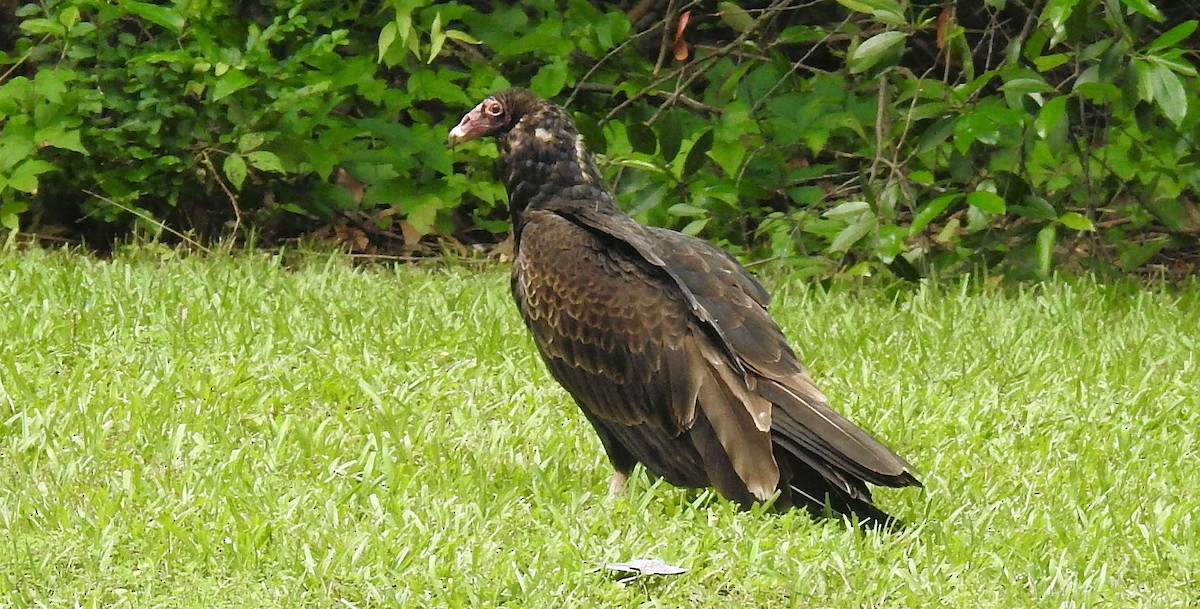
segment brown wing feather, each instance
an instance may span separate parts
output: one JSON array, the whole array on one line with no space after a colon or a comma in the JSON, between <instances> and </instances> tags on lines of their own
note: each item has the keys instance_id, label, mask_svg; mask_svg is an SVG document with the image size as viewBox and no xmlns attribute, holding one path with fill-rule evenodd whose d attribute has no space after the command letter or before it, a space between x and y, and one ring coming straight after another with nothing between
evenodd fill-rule
<instances>
[{"instance_id":1,"label":"brown wing feather","mask_svg":"<svg viewBox=\"0 0 1200 609\"><path fill-rule=\"evenodd\" d=\"M726 253L698 239L672 231L645 228L627 217L576 209L558 211L581 225L613 238L631 253L669 276L690 309L696 329L706 335L706 358L714 371L728 366L719 380L756 423L770 429L776 445L775 457L797 461L788 472L802 471L826 481L786 481L781 487L805 494L803 486L842 494L846 502L866 501L863 513L882 514L869 505L869 493L861 481L891 486L920 485L910 472L911 466L879 441L828 407L826 398L812 383L809 375L766 310L768 298L760 283ZM731 430L729 438L742 433Z\"/></svg>"},{"instance_id":2,"label":"brown wing feather","mask_svg":"<svg viewBox=\"0 0 1200 609\"><path fill-rule=\"evenodd\" d=\"M720 358L703 352L711 349L710 341L696 325L692 311L678 289L649 264L558 215L546 212L528 213L513 269L513 293L537 346L557 380L572 394L599 434L615 467L626 472L637 461L674 484L693 487L715 486L725 495L744 501L768 498L777 488L778 471L772 455L769 425L755 421L745 401L757 401L758 410L769 417L770 404L761 398L734 390L712 361L728 367Z\"/></svg>"},{"instance_id":3,"label":"brown wing feather","mask_svg":"<svg viewBox=\"0 0 1200 609\"><path fill-rule=\"evenodd\" d=\"M542 355L572 371L568 389L605 419L630 426L651 421L676 435L693 420L699 381L687 359L684 343L689 314L681 300L654 280L638 262L606 249L595 237L553 213L530 212L514 263L512 285L515 299Z\"/></svg>"}]
</instances>

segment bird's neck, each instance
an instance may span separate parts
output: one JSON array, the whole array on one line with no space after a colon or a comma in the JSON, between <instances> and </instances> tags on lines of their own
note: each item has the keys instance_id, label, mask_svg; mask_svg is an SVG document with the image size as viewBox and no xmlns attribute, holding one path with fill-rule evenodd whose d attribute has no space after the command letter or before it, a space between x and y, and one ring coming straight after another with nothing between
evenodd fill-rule
<instances>
[{"instance_id":1,"label":"bird's neck","mask_svg":"<svg viewBox=\"0 0 1200 609\"><path fill-rule=\"evenodd\" d=\"M521 121L500 142L503 179L509 198L509 204L514 225L519 230L523 224L523 212L552 204L557 208L574 203L620 212L581 137L569 118L558 107L550 107Z\"/></svg>"}]
</instances>

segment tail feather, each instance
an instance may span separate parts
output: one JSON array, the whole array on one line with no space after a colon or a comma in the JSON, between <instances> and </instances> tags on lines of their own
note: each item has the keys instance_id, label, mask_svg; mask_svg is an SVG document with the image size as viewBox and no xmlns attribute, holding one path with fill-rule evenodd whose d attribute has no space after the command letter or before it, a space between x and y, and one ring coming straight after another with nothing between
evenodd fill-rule
<instances>
[{"instance_id":1,"label":"tail feather","mask_svg":"<svg viewBox=\"0 0 1200 609\"><path fill-rule=\"evenodd\" d=\"M903 526L903 522L874 505L870 491L863 482L842 480L846 487L830 483L829 477L841 478L817 464L815 468L812 461L803 461L790 454L777 454L784 482L781 486L781 497L777 505L781 510L796 507L803 508L814 518L825 518L839 515L856 519L861 528L884 528L891 529Z\"/></svg>"},{"instance_id":2,"label":"tail feather","mask_svg":"<svg viewBox=\"0 0 1200 609\"><path fill-rule=\"evenodd\" d=\"M781 495L788 504L804 508L816 518L839 514L857 519L860 526L866 528L893 528L902 526L901 522L874 505L867 483L891 487L920 486L920 482L910 473L911 466L878 440L828 407L824 397L815 389L803 378L795 378L788 385L774 379L762 379L755 388L758 393L772 402L772 437L776 461L779 465Z\"/></svg>"},{"instance_id":3,"label":"tail feather","mask_svg":"<svg viewBox=\"0 0 1200 609\"><path fill-rule=\"evenodd\" d=\"M813 454L827 461L835 468L855 478L880 485L896 487L921 485L910 472L911 466L882 443L828 407L822 400L806 399L779 383L769 380L759 384L757 391L776 405L772 413L772 429L776 436L789 438L799 451Z\"/></svg>"}]
</instances>

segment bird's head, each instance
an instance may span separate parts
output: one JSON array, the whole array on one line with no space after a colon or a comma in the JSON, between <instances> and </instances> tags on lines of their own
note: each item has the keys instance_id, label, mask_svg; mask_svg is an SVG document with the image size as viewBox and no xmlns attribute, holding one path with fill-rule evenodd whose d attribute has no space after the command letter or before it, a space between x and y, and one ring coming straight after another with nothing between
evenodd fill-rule
<instances>
[{"instance_id":1,"label":"bird's head","mask_svg":"<svg viewBox=\"0 0 1200 609\"><path fill-rule=\"evenodd\" d=\"M498 170L509 196L509 205L516 225L520 224L519 215L530 206L569 199L592 208L601 205L617 208L570 115L562 108L520 88L510 88L486 98L462 118L460 122L449 134L450 146L488 135L497 140L499 156Z\"/></svg>"},{"instance_id":2,"label":"bird's head","mask_svg":"<svg viewBox=\"0 0 1200 609\"><path fill-rule=\"evenodd\" d=\"M495 94L485 99L463 117L460 122L449 134L449 145L453 147L461 143L485 136L503 137L528 113L543 103L535 95L526 90L518 88L510 88Z\"/></svg>"}]
</instances>

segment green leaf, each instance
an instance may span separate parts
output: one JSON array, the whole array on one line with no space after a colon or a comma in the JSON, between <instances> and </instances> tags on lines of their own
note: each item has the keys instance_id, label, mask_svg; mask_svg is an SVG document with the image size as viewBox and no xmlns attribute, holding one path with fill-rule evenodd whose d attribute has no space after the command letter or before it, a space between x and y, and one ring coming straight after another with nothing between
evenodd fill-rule
<instances>
[{"instance_id":1,"label":"green leaf","mask_svg":"<svg viewBox=\"0 0 1200 609\"><path fill-rule=\"evenodd\" d=\"M607 140L603 131L599 126L595 117L589 114L583 113L576 113L574 118L579 132L583 137L588 149L596 153L603 154L607 149Z\"/></svg>"},{"instance_id":2,"label":"green leaf","mask_svg":"<svg viewBox=\"0 0 1200 609\"><path fill-rule=\"evenodd\" d=\"M468 44L477 45L482 43L479 40L460 30L450 29L444 32L446 38L456 40Z\"/></svg>"},{"instance_id":3,"label":"green leaf","mask_svg":"<svg viewBox=\"0 0 1200 609\"><path fill-rule=\"evenodd\" d=\"M430 34L430 48L427 63L431 64L438 55L444 43L446 38L441 29L441 14L439 11L434 18Z\"/></svg>"},{"instance_id":4,"label":"green leaf","mask_svg":"<svg viewBox=\"0 0 1200 609\"><path fill-rule=\"evenodd\" d=\"M1047 144L1052 153L1056 153L1062 150L1065 146L1069 130L1069 124L1066 113L1066 104L1068 97L1060 96L1049 100L1044 104L1034 122L1036 132Z\"/></svg>"},{"instance_id":5,"label":"green leaf","mask_svg":"<svg viewBox=\"0 0 1200 609\"><path fill-rule=\"evenodd\" d=\"M730 176L736 176L745 157L747 151L745 145L737 141L716 141L709 152L709 156Z\"/></svg>"},{"instance_id":6,"label":"green leaf","mask_svg":"<svg viewBox=\"0 0 1200 609\"><path fill-rule=\"evenodd\" d=\"M856 11L872 15L880 22L895 25L904 25L906 22L902 8L899 3L894 0L838 0L839 4Z\"/></svg>"},{"instance_id":7,"label":"green leaf","mask_svg":"<svg viewBox=\"0 0 1200 609\"><path fill-rule=\"evenodd\" d=\"M924 154L944 144L955 131L957 126L957 119L953 117L944 117L938 119L929 127L922 134L918 141L917 150L918 154Z\"/></svg>"},{"instance_id":8,"label":"green leaf","mask_svg":"<svg viewBox=\"0 0 1200 609\"><path fill-rule=\"evenodd\" d=\"M839 4L857 12L861 12L870 14L874 10L870 4L864 1L848 0L837 0Z\"/></svg>"},{"instance_id":9,"label":"green leaf","mask_svg":"<svg viewBox=\"0 0 1200 609\"><path fill-rule=\"evenodd\" d=\"M738 33L744 33L751 30L754 26L755 20L751 17L747 11L734 2L727 1L719 2L717 6L720 18L725 24Z\"/></svg>"},{"instance_id":10,"label":"green leaf","mask_svg":"<svg viewBox=\"0 0 1200 609\"><path fill-rule=\"evenodd\" d=\"M61 38L65 37L66 31L66 27L57 21L41 18L36 19L26 19L20 22L20 28L22 32L32 35L40 35L49 34Z\"/></svg>"},{"instance_id":11,"label":"green leaf","mask_svg":"<svg viewBox=\"0 0 1200 609\"><path fill-rule=\"evenodd\" d=\"M657 144L655 136L650 127L640 122L633 122L628 125L627 130L627 137L634 151L649 155L655 154Z\"/></svg>"},{"instance_id":12,"label":"green leaf","mask_svg":"<svg viewBox=\"0 0 1200 609\"><path fill-rule=\"evenodd\" d=\"M1039 21L1043 24L1048 24L1052 30L1053 34L1050 44L1054 46L1064 33L1064 26L1066 21L1079 3L1081 0L1049 0L1043 9Z\"/></svg>"},{"instance_id":13,"label":"green leaf","mask_svg":"<svg viewBox=\"0 0 1200 609\"><path fill-rule=\"evenodd\" d=\"M829 251L835 253L842 253L846 252L865 236L872 232L876 225L876 219L874 215L869 213L865 213L855 222L850 224L835 236L829 247Z\"/></svg>"},{"instance_id":14,"label":"green leaf","mask_svg":"<svg viewBox=\"0 0 1200 609\"><path fill-rule=\"evenodd\" d=\"M951 217L942 228L934 237L934 240L953 249L957 248L962 239L959 233L961 229L961 223L958 217Z\"/></svg>"},{"instance_id":15,"label":"green leaf","mask_svg":"<svg viewBox=\"0 0 1200 609\"><path fill-rule=\"evenodd\" d=\"M1194 213L1194 209L1188 201L1169 196L1147 197L1141 204L1157 218L1165 226L1173 230L1187 230L1193 225L1192 217Z\"/></svg>"},{"instance_id":16,"label":"green leaf","mask_svg":"<svg viewBox=\"0 0 1200 609\"><path fill-rule=\"evenodd\" d=\"M394 22L396 25L397 35L400 40L402 45L407 45L412 32L412 26L413 20L412 13L415 8L411 5L400 4L396 9L396 16Z\"/></svg>"},{"instance_id":17,"label":"green leaf","mask_svg":"<svg viewBox=\"0 0 1200 609\"><path fill-rule=\"evenodd\" d=\"M1150 51L1158 51L1175 45L1190 36L1197 28L1200 21L1194 20L1190 20L1179 24L1154 39L1146 48Z\"/></svg>"},{"instance_id":18,"label":"green leaf","mask_svg":"<svg viewBox=\"0 0 1200 609\"><path fill-rule=\"evenodd\" d=\"M14 116L23 113L30 102L34 88L32 81L23 76L15 76L0 84L0 116ZM42 70L49 70L47 67ZM5 134L6 139L9 134Z\"/></svg>"},{"instance_id":19,"label":"green leaf","mask_svg":"<svg viewBox=\"0 0 1200 609\"><path fill-rule=\"evenodd\" d=\"M918 169L910 172L908 178L911 182L928 186L935 184L936 181L932 172L926 169Z\"/></svg>"},{"instance_id":20,"label":"green leaf","mask_svg":"<svg viewBox=\"0 0 1200 609\"><path fill-rule=\"evenodd\" d=\"M704 218L700 219L697 219L690 222L681 230L682 233L693 236L697 235L703 230L710 220L709 218Z\"/></svg>"},{"instance_id":21,"label":"green leaf","mask_svg":"<svg viewBox=\"0 0 1200 609\"><path fill-rule=\"evenodd\" d=\"M0 224L11 231L15 231L19 230L19 218L20 214L28 210L29 206L28 202L17 199L9 199L0 203ZM3 178L0 178L0 191L4 190L4 185Z\"/></svg>"},{"instance_id":22,"label":"green leaf","mask_svg":"<svg viewBox=\"0 0 1200 609\"><path fill-rule=\"evenodd\" d=\"M1138 99L1149 102L1154 101L1155 86L1153 82L1154 76L1154 69L1152 65L1143 60L1135 58L1130 63L1130 67L1134 71L1136 78L1136 90Z\"/></svg>"},{"instance_id":23,"label":"green leaf","mask_svg":"<svg viewBox=\"0 0 1200 609\"><path fill-rule=\"evenodd\" d=\"M1177 75L1165 66L1158 65L1153 67L1150 82L1153 92L1153 98L1163 113L1177 128L1181 127L1188 110L1188 99L1183 84Z\"/></svg>"},{"instance_id":24,"label":"green leaf","mask_svg":"<svg viewBox=\"0 0 1200 609\"><path fill-rule=\"evenodd\" d=\"M52 147L77 152L86 156L90 153L83 145L81 141L81 134L79 130L66 130L57 126L52 128L40 130L34 134L34 138L40 147Z\"/></svg>"},{"instance_id":25,"label":"green leaf","mask_svg":"<svg viewBox=\"0 0 1200 609\"><path fill-rule=\"evenodd\" d=\"M1066 105L1067 97L1059 96L1049 100L1044 104L1035 120L1035 128L1040 138L1046 138L1051 131L1059 123L1065 119L1066 115Z\"/></svg>"},{"instance_id":26,"label":"green leaf","mask_svg":"<svg viewBox=\"0 0 1200 609\"><path fill-rule=\"evenodd\" d=\"M1165 67L1178 74L1193 77L1197 76L1197 70L1192 64L1177 55L1181 52L1177 51L1170 51L1165 55L1150 55L1146 56L1146 60L1151 63Z\"/></svg>"},{"instance_id":27,"label":"green leaf","mask_svg":"<svg viewBox=\"0 0 1200 609\"><path fill-rule=\"evenodd\" d=\"M672 114L667 114L657 123L656 128L658 135L658 144L660 155L665 161L669 163L677 156L681 146L683 136L681 122Z\"/></svg>"},{"instance_id":28,"label":"green leaf","mask_svg":"<svg viewBox=\"0 0 1200 609\"><path fill-rule=\"evenodd\" d=\"M146 20L161 26L173 32L179 32L185 24L185 17L173 7L164 6L129 0L124 0L120 5L130 12Z\"/></svg>"},{"instance_id":29,"label":"green leaf","mask_svg":"<svg viewBox=\"0 0 1200 609\"><path fill-rule=\"evenodd\" d=\"M1025 217L1043 221L1057 219L1059 215L1057 211L1049 201L1042 197L1037 195L1030 195L1013 205L1009 206L1007 212L1016 214Z\"/></svg>"},{"instance_id":30,"label":"green leaf","mask_svg":"<svg viewBox=\"0 0 1200 609\"><path fill-rule=\"evenodd\" d=\"M0 174L15 166L21 161L34 154L36 147L31 137L20 137L12 136L5 132L4 137L0 137Z\"/></svg>"},{"instance_id":31,"label":"green leaf","mask_svg":"<svg viewBox=\"0 0 1200 609\"><path fill-rule=\"evenodd\" d=\"M1040 230L1037 236L1036 244L1037 262L1039 274L1044 277L1049 274L1050 269L1053 259L1053 253L1057 238L1057 233L1055 225L1049 224Z\"/></svg>"},{"instance_id":32,"label":"green leaf","mask_svg":"<svg viewBox=\"0 0 1200 609\"><path fill-rule=\"evenodd\" d=\"M1000 88L1008 93L1017 94L1042 93L1054 91L1054 88L1041 78L1027 77L1015 78L1004 83Z\"/></svg>"},{"instance_id":33,"label":"green leaf","mask_svg":"<svg viewBox=\"0 0 1200 609\"><path fill-rule=\"evenodd\" d=\"M699 136L689 151L684 163L681 178L686 179L698 171L705 162L707 152L712 147L714 136L713 130L709 129Z\"/></svg>"},{"instance_id":34,"label":"green leaf","mask_svg":"<svg viewBox=\"0 0 1200 609\"><path fill-rule=\"evenodd\" d=\"M667 213L676 216L683 216L696 217L708 215L708 211L703 208L685 203L681 203L670 206L667 210Z\"/></svg>"},{"instance_id":35,"label":"green leaf","mask_svg":"<svg viewBox=\"0 0 1200 609\"><path fill-rule=\"evenodd\" d=\"M563 61L554 61L543 66L530 81L529 86L533 92L544 98L550 98L556 96L564 87L568 78L568 65Z\"/></svg>"},{"instance_id":36,"label":"green leaf","mask_svg":"<svg viewBox=\"0 0 1200 609\"><path fill-rule=\"evenodd\" d=\"M967 113L960 117L955 126L954 145L960 152L965 153L977 142L989 145L996 145L1001 139L1001 130L999 121L1004 120L997 108L993 106L987 107L979 105L972 111Z\"/></svg>"},{"instance_id":37,"label":"green leaf","mask_svg":"<svg viewBox=\"0 0 1200 609\"><path fill-rule=\"evenodd\" d=\"M865 201L847 201L836 206L821 214L827 217L843 217L851 215L857 215L870 210L869 204Z\"/></svg>"},{"instance_id":38,"label":"green leaf","mask_svg":"<svg viewBox=\"0 0 1200 609\"><path fill-rule=\"evenodd\" d=\"M48 102L57 103L62 101L63 94L68 90L70 83L79 79L79 74L73 70L57 68L43 68L38 71L33 82L34 91Z\"/></svg>"},{"instance_id":39,"label":"green leaf","mask_svg":"<svg viewBox=\"0 0 1200 609\"><path fill-rule=\"evenodd\" d=\"M777 40L781 43L799 43L810 42L823 39L828 35L828 31L823 27L812 25L795 25L785 29L777 36Z\"/></svg>"},{"instance_id":40,"label":"green leaf","mask_svg":"<svg viewBox=\"0 0 1200 609\"><path fill-rule=\"evenodd\" d=\"M378 61L382 62L385 56L397 37L397 24L393 21L385 24L381 29L377 44L378 52Z\"/></svg>"},{"instance_id":41,"label":"green leaf","mask_svg":"<svg viewBox=\"0 0 1200 609\"><path fill-rule=\"evenodd\" d=\"M1162 13L1148 0L1120 0L1122 4L1156 21L1162 22L1163 18Z\"/></svg>"},{"instance_id":42,"label":"green leaf","mask_svg":"<svg viewBox=\"0 0 1200 609\"><path fill-rule=\"evenodd\" d=\"M38 175L57 169L55 165L39 159L28 159L16 167L12 173L7 178L9 186L17 190L31 194L36 194L38 187Z\"/></svg>"},{"instance_id":43,"label":"green leaf","mask_svg":"<svg viewBox=\"0 0 1200 609\"><path fill-rule=\"evenodd\" d=\"M907 249L905 240L907 233L904 227L890 224L886 224L878 229L874 245L874 253L884 264L890 264L899 255Z\"/></svg>"},{"instance_id":44,"label":"green leaf","mask_svg":"<svg viewBox=\"0 0 1200 609\"><path fill-rule=\"evenodd\" d=\"M1172 238L1162 238L1141 243L1137 243L1123 247L1118 260L1118 265L1125 271L1131 271L1143 265L1161 250L1173 244Z\"/></svg>"},{"instance_id":45,"label":"green leaf","mask_svg":"<svg viewBox=\"0 0 1200 609\"><path fill-rule=\"evenodd\" d=\"M903 48L906 37L904 33L899 31L886 31L871 37L863 42L853 50L847 61L851 73L863 73L885 58Z\"/></svg>"},{"instance_id":46,"label":"green leaf","mask_svg":"<svg viewBox=\"0 0 1200 609\"><path fill-rule=\"evenodd\" d=\"M229 154L223 163L223 170L227 178L236 190L240 190L243 183L247 175L247 166L243 156L236 154Z\"/></svg>"},{"instance_id":47,"label":"green leaf","mask_svg":"<svg viewBox=\"0 0 1200 609\"><path fill-rule=\"evenodd\" d=\"M273 152L262 150L247 153L244 158L252 165L259 170L268 171L279 173L285 173L280 158Z\"/></svg>"},{"instance_id":48,"label":"green leaf","mask_svg":"<svg viewBox=\"0 0 1200 609\"><path fill-rule=\"evenodd\" d=\"M1035 57L1033 61L1038 72L1047 72L1070 61L1072 57L1072 53L1059 53L1048 55Z\"/></svg>"},{"instance_id":49,"label":"green leaf","mask_svg":"<svg viewBox=\"0 0 1200 609\"><path fill-rule=\"evenodd\" d=\"M224 73L218 80L212 92L212 101L218 101L232 94L253 84L255 80L240 70L236 69L232 69Z\"/></svg>"},{"instance_id":50,"label":"green leaf","mask_svg":"<svg viewBox=\"0 0 1200 609\"><path fill-rule=\"evenodd\" d=\"M1003 198L993 192L986 190L977 190L967 194L966 200L968 204L982 211L992 213L1004 213L1006 210L1006 204Z\"/></svg>"},{"instance_id":51,"label":"green leaf","mask_svg":"<svg viewBox=\"0 0 1200 609\"><path fill-rule=\"evenodd\" d=\"M956 193L939 196L928 203L919 210L915 215L909 230L910 236L915 236L921 232L928 224L938 217L953 203L962 195Z\"/></svg>"},{"instance_id":52,"label":"green leaf","mask_svg":"<svg viewBox=\"0 0 1200 609\"><path fill-rule=\"evenodd\" d=\"M248 133L240 137L238 143L238 151L244 153L258 148L265 142L266 134L259 132L252 133Z\"/></svg>"},{"instance_id":53,"label":"green leaf","mask_svg":"<svg viewBox=\"0 0 1200 609\"><path fill-rule=\"evenodd\" d=\"M1081 231L1095 231L1094 225L1090 219L1077 212L1067 212L1057 219L1065 226L1074 230Z\"/></svg>"},{"instance_id":54,"label":"green leaf","mask_svg":"<svg viewBox=\"0 0 1200 609\"><path fill-rule=\"evenodd\" d=\"M1080 59L1089 62L1100 58L1108 53L1117 40L1115 37L1104 38L1086 46L1079 54Z\"/></svg>"},{"instance_id":55,"label":"green leaf","mask_svg":"<svg viewBox=\"0 0 1200 609\"><path fill-rule=\"evenodd\" d=\"M611 165L633 168L656 173L665 173L663 168L655 164L645 160L632 158L617 157L615 158L610 158L608 162Z\"/></svg>"}]
</instances>

